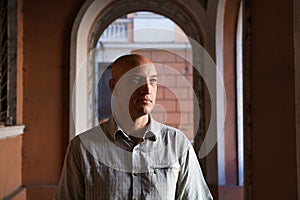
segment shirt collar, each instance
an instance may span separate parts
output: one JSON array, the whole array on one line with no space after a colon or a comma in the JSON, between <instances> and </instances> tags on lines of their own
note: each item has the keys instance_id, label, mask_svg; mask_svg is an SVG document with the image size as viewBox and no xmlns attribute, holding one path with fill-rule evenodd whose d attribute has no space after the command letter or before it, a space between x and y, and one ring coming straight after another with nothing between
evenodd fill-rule
<instances>
[{"instance_id":1,"label":"shirt collar","mask_svg":"<svg viewBox=\"0 0 300 200\"><path fill-rule=\"evenodd\" d=\"M156 141L159 133L162 128L162 124L161 124L153 119L150 113L149 115L149 119L150 121L145 132L143 139L148 139L152 141ZM114 140L116 139L116 135L117 133L121 133L123 137L128 138L128 135L122 130L118 124L117 120L112 116L108 121L110 129L109 133Z\"/></svg>"}]
</instances>

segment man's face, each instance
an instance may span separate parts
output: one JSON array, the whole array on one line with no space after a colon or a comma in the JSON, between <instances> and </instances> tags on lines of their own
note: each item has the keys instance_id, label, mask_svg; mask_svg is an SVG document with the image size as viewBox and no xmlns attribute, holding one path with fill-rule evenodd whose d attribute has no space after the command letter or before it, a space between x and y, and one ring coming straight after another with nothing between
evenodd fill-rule
<instances>
[{"instance_id":1,"label":"man's face","mask_svg":"<svg viewBox=\"0 0 300 200\"><path fill-rule=\"evenodd\" d=\"M128 111L132 118L136 118L144 115L150 113L153 109L155 105L156 96L157 88L157 73L154 64L145 64L133 68L126 72L118 82L118 93L117 102L121 105L121 109L129 109Z\"/></svg>"}]
</instances>

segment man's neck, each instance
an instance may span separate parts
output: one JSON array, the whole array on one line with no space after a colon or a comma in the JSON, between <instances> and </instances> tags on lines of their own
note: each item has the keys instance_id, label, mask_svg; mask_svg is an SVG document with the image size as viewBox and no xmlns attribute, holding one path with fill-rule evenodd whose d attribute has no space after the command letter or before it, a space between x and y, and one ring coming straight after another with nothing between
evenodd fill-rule
<instances>
[{"instance_id":1,"label":"man's neck","mask_svg":"<svg viewBox=\"0 0 300 200\"><path fill-rule=\"evenodd\" d=\"M138 138L142 138L143 137L146 130L146 128L149 122L149 115L147 114L133 119L129 118L123 119L125 118L121 117L123 115L118 115L118 113L116 113L116 120L121 129L125 131L127 134Z\"/></svg>"},{"instance_id":2,"label":"man's neck","mask_svg":"<svg viewBox=\"0 0 300 200\"><path fill-rule=\"evenodd\" d=\"M137 131L143 129L147 126L149 122L149 118L148 114L141 116L137 118L133 119L134 129L133 131Z\"/></svg>"}]
</instances>

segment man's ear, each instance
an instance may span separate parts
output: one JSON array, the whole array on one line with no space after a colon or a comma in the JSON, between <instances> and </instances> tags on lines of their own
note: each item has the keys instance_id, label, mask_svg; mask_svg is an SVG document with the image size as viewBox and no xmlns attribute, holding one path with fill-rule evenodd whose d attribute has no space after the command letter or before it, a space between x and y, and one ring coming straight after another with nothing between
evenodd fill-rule
<instances>
[{"instance_id":1,"label":"man's ear","mask_svg":"<svg viewBox=\"0 0 300 200\"><path fill-rule=\"evenodd\" d=\"M116 92L114 91L116 84L116 80L114 79L110 79L109 82L109 86L112 93Z\"/></svg>"}]
</instances>

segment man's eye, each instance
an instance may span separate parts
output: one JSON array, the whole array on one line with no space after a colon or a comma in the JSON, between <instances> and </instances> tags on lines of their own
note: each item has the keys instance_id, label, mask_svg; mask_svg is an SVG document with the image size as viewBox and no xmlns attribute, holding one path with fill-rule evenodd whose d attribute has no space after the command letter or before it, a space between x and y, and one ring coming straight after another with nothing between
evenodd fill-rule
<instances>
[{"instance_id":1,"label":"man's eye","mask_svg":"<svg viewBox=\"0 0 300 200\"><path fill-rule=\"evenodd\" d=\"M157 79L153 78L154 79L150 79L150 83L156 83L157 81Z\"/></svg>"},{"instance_id":2,"label":"man's eye","mask_svg":"<svg viewBox=\"0 0 300 200\"><path fill-rule=\"evenodd\" d=\"M136 84L135 85L139 84L141 80L139 79L133 79L131 80L132 84Z\"/></svg>"}]
</instances>

